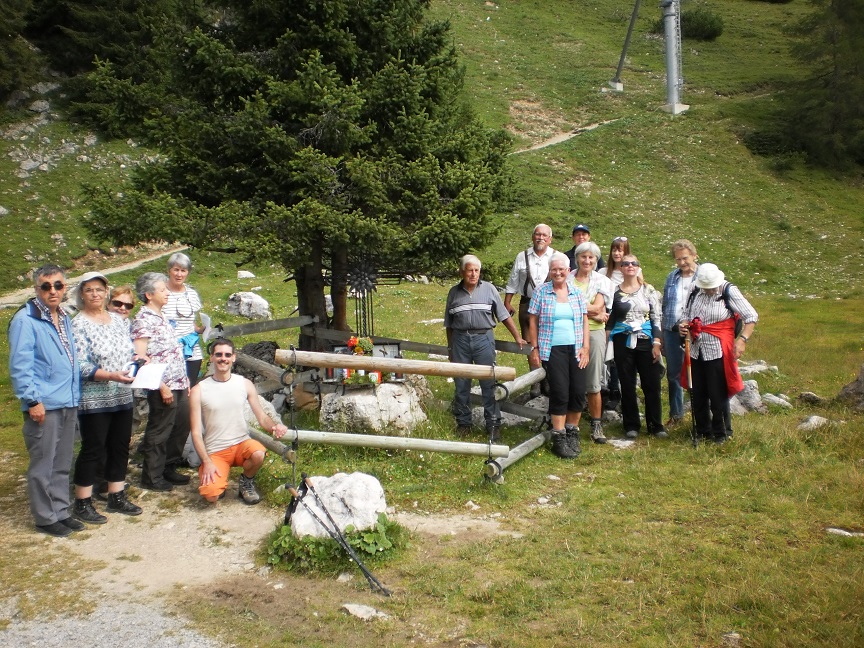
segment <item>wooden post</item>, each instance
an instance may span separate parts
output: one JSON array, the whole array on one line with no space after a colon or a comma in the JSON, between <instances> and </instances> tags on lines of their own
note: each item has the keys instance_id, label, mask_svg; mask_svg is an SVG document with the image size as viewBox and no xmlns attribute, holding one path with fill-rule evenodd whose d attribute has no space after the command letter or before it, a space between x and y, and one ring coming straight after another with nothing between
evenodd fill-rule
<instances>
[{"instance_id":1,"label":"wooden post","mask_svg":"<svg viewBox=\"0 0 864 648\"><path fill-rule=\"evenodd\" d=\"M373 370L386 372L431 375L477 379L494 379L500 381L515 380L517 371L512 367L492 366L376 357L365 355L334 354L295 350L280 350L275 351L275 359L278 364L292 365Z\"/></svg>"}]
</instances>

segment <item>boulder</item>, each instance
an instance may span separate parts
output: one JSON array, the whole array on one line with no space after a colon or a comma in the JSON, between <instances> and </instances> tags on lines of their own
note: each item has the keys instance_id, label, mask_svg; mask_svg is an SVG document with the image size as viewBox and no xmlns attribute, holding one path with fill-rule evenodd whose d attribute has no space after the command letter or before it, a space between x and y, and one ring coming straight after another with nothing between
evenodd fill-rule
<instances>
[{"instance_id":1,"label":"boulder","mask_svg":"<svg viewBox=\"0 0 864 648\"><path fill-rule=\"evenodd\" d=\"M745 362L739 361L739 371L742 377L762 373L778 373L778 366L768 365L766 361L762 360L756 360L752 362Z\"/></svg>"},{"instance_id":2,"label":"boulder","mask_svg":"<svg viewBox=\"0 0 864 648\"><path fill-rule=\"evenodd\" d=\"M384 383L380 385L349 388L343 392L327 394L323 397L319 419L321 428L335 431L376 432L392 429L406 436L418 425L427 420L418 392L407 383Z\"/></svg>"},{"instance_id":3,"label":"boulder","mask_svg":"<svg viewBox=\"0 0 864 648\"><path fill-rule=\"evenodd\" d=\"M226 311L231 314L238 315L252 319L271 319L272 315L270 309L269 303L262 297L253 292L239 292L231 295L228 299L226 306Z\"/></svg>"},{"instance_id":4,"label":"boulder","mask_svg":"<svg viewBox=\"0 0 864 648\"><path fill-rule=\"evenodd\" d=\"M793 406L785 396L781 395L776 395L768 393L762 396L763 402L768 404L773 405L784 408L789 409L793 408Z\"/></svg>"},{"instance_id":5,"label":"boulder","mask_svg":"<svg viewBox=\"0 0 864 648\"><path fill-rule=\"evenodd\" d=\"M838 395L838 399L842 400L848 403L858 410L864 410L864 365L862 365L856 379L843 387Z\"/></svg>"},{"instance_id":6,"label":"boulder","mask_svg":"<svg viewBox=\"0 0 864 648\"><path fill-rule=\"evenodd\" d=\"M808 405L822 405L826 404L827 400L823 398L812 392L803 392L798 395L798 400Z\"/></svg>"},{"instance_id":7,"label":"boulder","mask_svg":"<svg viewBox=\"0 0 864 648\"><path fill-rule=\"evenodd\" d=\"M364 473L356 472L351 474L337 473L331 477L315 476L310 478L315 490L341 532L349 525L353 525L356 530L372 529L377 522L379 514L385 512L387 507L383 488L377 478ZM302 504L298 504L290 520L290 526L295 537L301 538L307 536L318 538L330 537L328 532ZM304 496L303 500L332 531L329 520L311 491Z\"/></svg>"},{"instance_id":8,"label":"boulder","mask_svg":"<svg viewBox=\"0 0 864 648\"><path fill-rule=\"evenodd\" d=\"M830 421L826 418L814 415L807 418L798 425L796 429L803 431L810 431L829 425Z\"/></svg>"},{"instance_id":9,"label":"boulder","mask_svg":"<svg viewBox=\"0 0 864 648\"><path fill-rule=\"evenodd\" d=\"M29 105L28 108L29 111L37 113L46 113L50 111L50 103L46 100L36 100Z\"/></svg>"},{"instance_id":10,"label":"boulder","mask_svg":"<svg viewBox=\"0 0 864 648\"><path fill-rule=\"evenodd\" d=\"M730 409L733 414L742 415L752 411L763 413L767 412L767 408L762 401L759 391L757 382L754 380L748 380L744 382L744 390L734 396L730 400Z\"/></svg>"}]
</instances>

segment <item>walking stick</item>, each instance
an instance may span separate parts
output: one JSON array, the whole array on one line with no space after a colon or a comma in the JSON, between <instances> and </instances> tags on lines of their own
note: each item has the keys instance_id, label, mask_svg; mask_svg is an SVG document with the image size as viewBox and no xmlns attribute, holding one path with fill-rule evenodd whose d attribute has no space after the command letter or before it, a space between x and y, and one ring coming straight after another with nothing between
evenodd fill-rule
<instances>
[{"instance_id":1,"label":"walking stick","mask_svg":"<svg viewBox=\"0 0 864 648\"><path fill-rule=\"evenodd\" d=\"M698 437L695 422L695 416L693 411L692 382L692 368L690 350L691 352L691 341L689 329L684 341L685 347L685 359L684 359L686 370L686 386L690 400L691 428L691 439L694 449L698 447Z\"/></svg>"},{"instance_id":2,"label":"walking stick","mask_svg":"<svg viewBox=\"0 0 864 648\"><path fill-rule=\"evenodd\" d=\"M327 532L358 566L366 578L373 592L379 592L386 596L392 595L369 570L360 559L335 522L306 474L302 472L301 476L303 480L300 486L302 493L292 486L287 487L292 497L292 501L289 507L289 515L286 515L286 523L290 514L296 510L296 504L300 503L310 514ZM325 514L332 526L326 524L314 510L303 499L310 490L313 494L318 505Z\"/></svg>"}]
</instances>

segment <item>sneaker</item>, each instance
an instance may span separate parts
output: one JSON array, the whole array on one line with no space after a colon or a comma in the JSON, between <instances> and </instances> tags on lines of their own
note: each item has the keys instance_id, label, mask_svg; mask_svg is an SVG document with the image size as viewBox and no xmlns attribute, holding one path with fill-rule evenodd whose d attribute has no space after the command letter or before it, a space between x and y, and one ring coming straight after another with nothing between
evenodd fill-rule
<instances>
[{"instance_id":1,"label":"sneaker","mask_svg":"<svg viewBox=\"0 0 864 648\"><path fill-rule=\"evenodd\" d=\"M69 517L58 521L63 525L74 531L79 531L85 529L85 525L73 517Z\"/></svg>"},{"instance_id":2,"label":"sneaker","mask_svg":"<svg viewBox=\"0 0 864 648\"><path fill-rule=\"evenodd\" d=\"M608 442L604 434L602 423L601 419L593 419L591 422L591 438L595 444L604 444Z\"/></svg>"},{"instance_id":3,"label":"sneaker","mask_svg":"<svg viewBox=\"0 0 864 648\"><path fill-rule=\"evenodd\" d=\"M76 499L73 506L72 515L80 521L93 524L104 524L108 521L106 516L100 514L93 506L91 497L86 498Z\"/></svg>"},{"instance_id":4,"label":"sneaker","mask_svg":"<svg viewBox=\"0 0 864 648\"><path fill-rule=\"evenodd\" d=\"M636 439L638 436L638 431L634 430L630 430L625 433L626 438L631 439Z\"/></svg>"},{"instance_id":5,"label":"sneaker","mask_svg":"<svg viewBox=\"0 0 864 648\"><path fill-rule=\"evenodd\" d=\"M655 431L652 433L654 437L660 439L664 439L668 438L668 434L665 429L661 428L660 429Z\"/></svg>"},{"instance_id":6,"label":"sneaker","mask_svg":"<svg viewBox=\"0 0 864 648\"><path fill-rule=\"evenodd\" d=\"M560 458L567 459L575 459L577 456L571 448L564 430L552 430L552 446L551 450L554 455Z\"/></svg>"},{"instance_id":7,"label":"sneaker","mask_svg":"<svg viewBox=\"0 0 864 648\"><path fill-rule=\"evenodd\" d=\"M565 425L565 433L567 442L574 455L578 457L581 453L581 446L579 438L579 430L576 426L568 424L569 425Z\"/></svg>"},{"instance_id":8,"label":"sneaker","mask_svg":"<svg viewBox=\"0 0 864 648\"><path fill-rule=\"evenodd\" d=\"M188 475L178 472L175 467L171 466L166 468L163 472L163 478L168 482L175 485L185 485L189 483L191 479Z\"/></svg>"},{"instance_id":9,"label":"sneaker","mask_svg":"<svg viewBox=\"0 0 864 648\"><path fill-rule=\"evenodd\" d=\"M258 503L262 500L255 486L254 477L250 478L241 473L239 480L238 496L248 505L253 505Z\"/></svg>"},{"instance_id":10,"label":"sneaker","mask_svg":"<svg viewBox=\"0 0 864 648\"><path fill-rule=\"evenodd\" d=\"M134 504L128 500L126 490L115 493L108 493L108 503L106 507L106 511L119 513L134 516L140 515L143 511L140 507Z\"/></svg>"},{"instance_id":11,"label":"sneaker","mask_svg":"<svg viewBox=\"0 0 864 648\"><path fill-rule=\"evenodd\" d=\"M160 492L167 492L173 490L173 485L164 479L159 479L152 481L142 478L140 485L142 489L150 490Z\"/></svg>"},{"instance_id":12,"label":"sneaker","mask_svg":"<svg viewBox=\"0 0 864 648\"><path fill-rule=\"evenodd\" d=\"M47 525L36 525L35 527L37 531L43 533L56 537L65 537L71 535L74 530L58 521Z\"/></svg>"}]
</instances>

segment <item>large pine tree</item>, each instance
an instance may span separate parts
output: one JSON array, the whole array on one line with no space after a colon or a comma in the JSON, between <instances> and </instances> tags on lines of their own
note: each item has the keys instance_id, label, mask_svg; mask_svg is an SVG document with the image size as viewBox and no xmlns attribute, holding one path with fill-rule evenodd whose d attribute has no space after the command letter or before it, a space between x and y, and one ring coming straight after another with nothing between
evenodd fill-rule
<instances>
[{"instance_id":1,"label":"large pine tree","mask_svg":"<svg viewBox=\"0 0 864 648\"><path fill-rule=\"evenodd\" d=\"M140 169L123 192L92 189L91 232L121 245L154 239L181 240L194 245L237 249L249 259L278 260L296 279L300 312L325 318L325 276L333 286L334 327L346 329L346 279L349 266L363 261L373 266L428 271L450 264L459 255L488 243L495 232L489 215L506 190L506 134L482 127L461 101L462 73L446 23L427 21L428 0L309 0L286 3L280 0L224 0L211 24L194 30L161 50L164 94L148 119L148 137L163 153L158 162ZM99 87L113 89L119 102L136 89L136 83L102 68Z\"/></svg>"}]
</instances>

